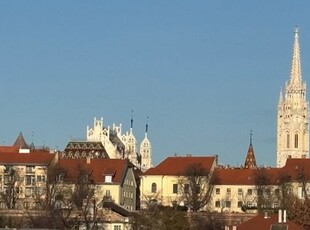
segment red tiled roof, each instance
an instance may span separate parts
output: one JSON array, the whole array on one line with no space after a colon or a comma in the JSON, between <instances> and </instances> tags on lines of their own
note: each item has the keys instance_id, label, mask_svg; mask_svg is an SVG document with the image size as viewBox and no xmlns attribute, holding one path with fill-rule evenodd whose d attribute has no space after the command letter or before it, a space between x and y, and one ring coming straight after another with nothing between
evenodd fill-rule
<instances>
[{"instance_id":1,"label":"red tiled roof","mask_svg":"<svg viewBox=\"0 0 310 230\"><path fill-rule=\"evenodd\" d=\"M271 225L275 224L279 224L278 221L278 217L277 215L273 215L268 218L264 218L264 215L258 215L241 224L237 227L237 230L269 230L271 229ZM286 224L288 226L288 230L303 230L303 228L297 225L291 221L289 220L288 219L286 223L282 223L279 225L284 225Z\"/></svg>"},{"instance_id":2,"label":"red tiled roof","mask_svg":"<svg viewBox=\"0 0 310 230\"><path fill-rule=\"evenodd\" d=\"M277 179L277 175L278 176L281 169L277 168L217 168L214 173L215 173L217 180L217 184L222 185L255 185L255 179L259 170L264 170L265 175L269 178L270 183L276 183Z\"/></svg>"},{"instance_id":3,"label":"red tiled roof","mask_svg":"<svg viewBox=\"0 0 310 230\"><path fill-rule=\"evenodd\" d=\"M296 180L299 174L303 173L307 178L310 178L310 159L296 159L290 158L292 159L287 159L286 164L282 169L284 174L285 173L291 176L292 179Z\"/></svg>"},{"instance_id":4,"label":"red tiled roof","mask_svg":"<svg viewBox=\"0 0 310 230\"><path fill-rule=\"evenodd\" d=\"M39 165L43 164L44 165L48 165L53 159L55 155L55 154L49 152L45 150L37 150L31 151L28 153L19 153L19 149L14 147L5 147L1 146L0 149L0 164L6 164L15 165L26 164Z\"/></svg>"},{"instance_id":5,"label":"red tiled roof","mask_svg":"<svg viewBox=\"0 0 310 230\"><path fill-rule=\"evenodd\" d=\"M90 159L90 163L87 165L87 159L78 159L62 158L58 160L58 164L63 168L67 170L69 174L69 178L75 178L78 176L79 170L86 170L91 173L95 183L104 183L104 177L106 171L110 172L114 171L112 182L115 183L122 183L125 174L128 166L127 161L119 159L114 159L100 158Z\"/></svg>"},{"instance_id":6,"label":"red tiled roof","mask_svg":"<svg viewBox=\"0 0 310 230\"><path fill-rule=\"evenodd\" d=\"M167 158L157 166L146 171L143 175L182 175L186 167L187 167L194 164L200 164L205 168L211 171L213 164L215 164L216 157L196 157L190 156L192 157L169 157Z\"/></svg>"}]
</instances>

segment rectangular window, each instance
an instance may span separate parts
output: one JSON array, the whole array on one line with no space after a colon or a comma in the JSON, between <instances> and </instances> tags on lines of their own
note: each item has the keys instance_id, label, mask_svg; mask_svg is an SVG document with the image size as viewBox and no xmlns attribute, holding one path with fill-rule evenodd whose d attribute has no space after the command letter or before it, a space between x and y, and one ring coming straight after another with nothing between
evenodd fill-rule
<instances>
[{"instance_id":1,"label":"rectangular window","mask_svg":"<svg viewBox=\"0 0 310 230\"><path fill-rule=\"evenodd\" d=\"M114 230L122 230L121 225L114 225Z\"/></svg>"},{"instance_id":2,"label":"rectangular window","mask_svg":"<svg viewBox=\"0 0 310 230\"><path fill-rule=\"evenodd\" d=\"M189 193L189 184L185 184L184 187L184 193Z\"/></svg>"},{"instance_id":3,"label":"rectangular window","mask_svg":"<svg viewBox=\"0 0 310 230\"><path fill-rule=\"evenodd\" d=\"M242 201L238 201L238 208L241 208L243 204L243 202Z\"/></svg>"},{"instance_id":4,"label":"rectangular window","mask_svg":"<svg viewBox=\"0 0 310 230\"><path fill-rule=\"evenodd\" d=\"M243 195L243 189L242 188L238 188L238 195Z\"/></svg>"},{"instance_id":5,"label":"rectangular window","mask_svg":"<svg viewBox=\"0 0 310 230\"><path fill-rule=\"evenodd\" d=\"M248 195L252 195L252 189L248 189L247 192Z\"/></svg>"},{"instance_id":6,"label":"rectangular window","mask_svg":"<svg viewBox=\"0 0 310 230\"><path fill-rule=\"evenodd\" d=\"M280 190L279 189L275 189L275 195L278 196L279 196L280 192Z\"/></svg>"},{"instance_id":7,"label":"rectangular window","mask_svg":"<svg viewBox=\"0 0 310 230\"><path fill-rule=\"evenodd\" d=\"M26 186L28 186L35 185L35 176L33 175L29 176L31 175L27 175L26 178Z\"/></svg>"},{"instance_id":8,"label":"rectangular window","mask_svg":"<svg viewBox=\"0 0 310 230\"><path fill-rule=\"evenodd\" d=\"M231 194L231 188L227 188L226 195L230 196Z\"/></svg>"},{"instance_id":9,"label":"rectangular window","mask_svg":"<svg viewBox=\"0 0 310 230\"><path fill-rule=\"evenodd\" d=\"M220 201L215 201L215 206L216 208L220 208Z\"/></svg>"},{"instance_id":10,"label":"rectangular window","mask_svg":"<svg viewBox=\"0 0 310 230\"><path fill-rule=\"evenodd\" d=\"M178 193L178 184L173 184L173 193L176 194Z\"/></svg>"},{"instance_id":11,"label":"rectangular window","mask_svg":"<svg viewBox=\"0 0 310 230\"><path fill-rule=\"evenodd\" d=\"M220 195L220 188L216 188L216 195Z\"/></svg>"},{"instance_id":12,"label":"rectangular window","mask_svg":"<svg viewBox=\"0 0 310 230\"><path fill-rule=\"evenodd\" d=\"M231 201L226 201L225 204L226 208L231 208Z\"/></svg>"},{"instance_id":13,"label":"rectangular window","mask_svg":"<svg viewBox=\"0 0 310 230\"><path fill-rule=\"evenodd\" d=\"M26 166L26 173L34 173L35 171L35 167L33 166Z\"/></svg>"}]
</instances>

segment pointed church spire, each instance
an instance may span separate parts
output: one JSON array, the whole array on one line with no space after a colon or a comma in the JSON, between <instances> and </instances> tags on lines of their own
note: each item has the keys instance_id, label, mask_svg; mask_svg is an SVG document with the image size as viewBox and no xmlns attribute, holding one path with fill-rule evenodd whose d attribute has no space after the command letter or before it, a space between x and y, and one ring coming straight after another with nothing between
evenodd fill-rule
<instances>
[{"instance_id":1,"label":"pointed church spire","mask_svg":"<svg viewBox=\"0 0 310 230\"><path fill-rule=\"evenodd\" d=\"M248 150L245 161L244 166L246 168L255 168L257 167L256 163L255 154L254 156L254 151L252 143L252 139L253 133L252 135L252 130L250 130L250 142Z\"/></svg>"},{"instance_id":2,"label":"pointed church spire","mask_svg":"<svg viewBox=\"0 0 310 230\"><path fill-rule=\"evenodd\" d=\"M23 149L27 149L29 147L24 138L22 132L20 132L16 140L13 145L13 146Z\"/></svg>"},{"instance_id":3,"label":"pointed church spire","mask_svg":"<svg viewBox=\"0 0 310 230\"><path fill-rule=\"evenodd\" d=\"M290 77L290 82L289 84L294 87L301 87L302 85L301 63L300 53L299 38L299 28L297 27L295 27L294 34L294 39L293 52Z\"/></svg>"}]
</instances>

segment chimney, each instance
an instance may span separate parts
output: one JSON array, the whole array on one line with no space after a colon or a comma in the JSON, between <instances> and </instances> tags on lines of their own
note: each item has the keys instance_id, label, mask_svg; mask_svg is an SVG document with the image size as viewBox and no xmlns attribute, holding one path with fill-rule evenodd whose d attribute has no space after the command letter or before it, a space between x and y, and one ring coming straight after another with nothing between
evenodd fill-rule
<instances>
[{"instance_id":1,"label":"chimney","mask_svg":"<svg viewBox=\"0 0 310 230\"><path fill-rule=\"evenodd\" d=\"M280 208L278 211L278 223L282 223L282 211Z\"/></svg>"},{"instance_id":2,"label":"chimney","mask_svg":"<svg viewBox=\"0 0 310 230\"><path fill-rule=\"evenodd\" d=\"M283 223L286 223L286 210L283 210Z\"/></svg>"},{"instance_id":3,"label":"chimney","mask_svg":"<svg viewBox=\"0 0 310 230\"><path fill-rule=\"evenodd\" d=\"M86 161L87 164L90 164L91 163L91 159L90 156L87 156Z\"/></svg>"}]
</instances>

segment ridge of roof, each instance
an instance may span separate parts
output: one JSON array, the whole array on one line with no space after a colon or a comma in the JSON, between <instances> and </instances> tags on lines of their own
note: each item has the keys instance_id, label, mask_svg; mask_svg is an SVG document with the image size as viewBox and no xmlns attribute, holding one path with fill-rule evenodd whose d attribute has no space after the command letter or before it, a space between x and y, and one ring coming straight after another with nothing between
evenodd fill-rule
<instances>
[{"instance_id":1,"label":"ridge of roof","mask_svg":"<svg viewBox=\"0 0 310 230\"><path fill-rule=\"evenodd\" d=\"M142 174L145 175L178 175L182 174L182 173L186 167L192 164L200 164L205 168L209 170L211 170L212 167L216 160L216 156L183 156L175 156L173 157L168 157L158 165L155 167L148 169L147 171Z\"/></svg>"}]
</instances>

